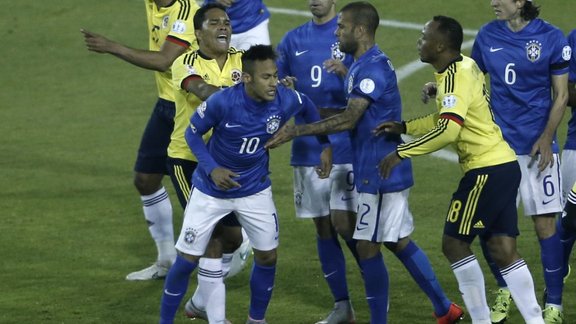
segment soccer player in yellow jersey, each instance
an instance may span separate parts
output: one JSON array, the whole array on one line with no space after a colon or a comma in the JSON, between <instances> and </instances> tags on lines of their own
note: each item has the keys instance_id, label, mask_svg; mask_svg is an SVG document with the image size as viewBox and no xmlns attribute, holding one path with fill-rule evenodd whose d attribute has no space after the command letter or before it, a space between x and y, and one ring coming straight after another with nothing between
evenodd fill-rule
<instances>
[{"instance_id":1,"label":"soccer player in yellow jersey","mask_svg":"<svg viewBox=\"0 0 576 324\"><path fill-rule=\"evenodd\" d=\"M165 277L176 256L172 219L172 207L167 193L162 183L163 176L168 173L166 164L167 150L174 124L173 120L175 111L173 87L170 68L174 60L190 48L197 48L192 19L198 7L194 0L145 0L149 35L149 50L135 49L113 41L87 30L82 30L88 50L99 53L108 53L139 67L155 71L158 99L142 137L134 170L134 184L141 196L144 214L150 233L156 244L158 255L156 262L148 268L128 274L126 280L147 280Z\"/></svg>"},{"instance_id":2,"label":"soccer player in yellow jersey","mask_svg":"<svg viewBox=\"0 0 576 324\"><path fill-rule=\"evenodd\" d=\"M172 66L172 78L176 90L175 95L176 112L174 120L175 124L168 150L168 162L170 175L181 204L185 208L190 195L192 175L198 164L198 160L193 154L185 139L185 132L190 124L190 119L196 110L206 108L202 104L212 93L241 82L242 66L241 58L243 52L230 47L231 31L230 20L226 13L226 7L213 3L202 6L193 17L195 32L199 46L198 51L187 52L176 59ZM236 249L242 242L242 237L240 225L232 213L223 219L221 228L215 232L222 233L218 242L212 240L203 259L199 259L198 288L185 307L187 316L205 319L212 323L223 323L225 319L225 289L223 277L230 273L230 262ZM245 242L243 253L244 258L248 257L250 250L249 242ZM218 243L222 242L222 249Z\"/></svg>"},{"instance_id":3,"label":"soccer player in yellow jersey","mask_svg":"<svg viewBox=\"0 0 576 324\"><path fill-rule=\"evenodd\" d=\"M532 276L525 262L516 251L516 238L518 234L516 200L521 174L515 153L505 141L493 118L485 85L483 74L473 60L460 53L463 36L461 25L454 19L443 16L436 16L424 26L418 46L421 61L431 64L436 71L435 76L437 85L436 102L439 112L430 115L405 122L386 122L379 125L374 132L379 135L407 133L421 137L407 143L398 145L397 150L386 156L379 164L380 175L387 178L392 168L405 159L434 152L449 144L454 144L464 175L456 191L453 195L445 222L443 240L443 252L451 264L464 300L473 322L491 324L490 311L486 300L483 273L470 246L476 235L486 239L491 253L499 268L526 323L544 323L540 307L537 303Z\"/></svg>"}]
</instances>

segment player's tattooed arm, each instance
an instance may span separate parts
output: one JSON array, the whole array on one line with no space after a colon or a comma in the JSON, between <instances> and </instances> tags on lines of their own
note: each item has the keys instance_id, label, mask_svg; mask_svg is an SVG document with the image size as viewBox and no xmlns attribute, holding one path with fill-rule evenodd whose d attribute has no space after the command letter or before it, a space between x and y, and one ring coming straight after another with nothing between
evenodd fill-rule
<instances>
[{"instance_id":1,"label":"player's tattooed arm","mask_svg":"<svg viewBox=\"0 0 576 324\"><path fill-rule=\"evenodd\" d=\"M341 113L320 121L314 123L296 126L295 130L296 132L296 136L309 135L325 135L342 131L353 129L370 104L368 99L361 97L350 98L348 102L347 108Z\"/></svg>"}]
</instances>

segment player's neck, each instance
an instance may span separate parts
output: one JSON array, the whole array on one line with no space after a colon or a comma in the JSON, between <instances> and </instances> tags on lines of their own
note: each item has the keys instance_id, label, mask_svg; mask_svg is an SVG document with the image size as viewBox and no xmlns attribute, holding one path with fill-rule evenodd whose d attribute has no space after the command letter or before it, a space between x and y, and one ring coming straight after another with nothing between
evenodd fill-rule
<instances>
[{"instance_id":1,"label":"player's neck","mask_svg":"<svg viewBox=\"0 0 576 324\"><path fill-rule=\"evenodd\" d=\"M226 62L227 58L227 52L221 53L216 52L208 50L207 48L203 48L198 50L199 55L205 58L206 59L211 59L215 60L218 64L221 70L224 66Z\"/></svg>"},{"instance_id":2,"label":"player's neck","mask_svg":"<svg viewBox=\"0 0 576 324\"><path fill-rule=\"evenodd\" d=\"M525 20L521 17L516 17L516 18L508 20L507 19L507 24L508 28L514 32L518 32L523 29L523 28L529 24L530 20Z\"/></svg>"},{"instance_id":3,"label":"player's neck","mask_svg":"<svg viewBox=\"0 0 576 324\"><path fill-rule=\"evenodd\" d=\"M357 50L354 53L354 59L356 60L374 46L375 46L375 42L373 41L369 41L371 42L359 42Z\"/></svg>"},{"instance_id":4,"label":"player's neck","mask_svg":"<svg viewBox=\"0 0 576 324\"><path fill-rule=\"evenodd\" d=\"M458 52L446 52L444 56L443 54L436 62L431 63L431 64L437 72L437 73L441 73L445 71L450 65L456 61L461 60L462 54Z\"/></svg>"},{"instance_id":5,"label":"player's neck","mask_svg":"<svg viewBox=\"0 0 576 324\"><path fill-rule=\"evenodd\" d=\"M328 15L321 17L313 16L313 20L314 24L318 25L322 25L328 22L334 18L335 16L336 18L336 14L335 12L333 13L329 13Z\"/></svg>"}]
</instances>

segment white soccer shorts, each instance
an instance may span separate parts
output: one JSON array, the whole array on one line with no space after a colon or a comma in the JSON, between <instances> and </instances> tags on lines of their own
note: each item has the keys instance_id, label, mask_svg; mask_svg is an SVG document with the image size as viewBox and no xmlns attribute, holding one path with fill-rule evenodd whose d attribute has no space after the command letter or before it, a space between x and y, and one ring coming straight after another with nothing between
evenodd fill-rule
<instances>
[{"instance_id":1,"label":"white soccer shorts","mask_svg":"<svg viewBox=\"0 0 576 324\"><path fill-rule=\"evenodd\" d=\"M245 32L231 35L231 39L230 46L237 49L246 50L252 46L256 44L269 45L271 44L270 39L268 27L269 19L266 19L258 25L251 29Z\"/></svg>"},{"instance_id":2,"label":"white soccer shorts","mask_svg":"<svg viewBox=\"0 0 576 324\"><path fill-rule=\"evenodd\" d=\"M375 242L396 242L400 239L408 236L414 231L413 217L409 209L408 203L409 189L398 192L379 194L359 193L358 202L358 212L355 230L353 238L359 240L365 240Z\"/></svg>"},{"instance_id":3,"label":"white soccer shorts","mask_svg":"<svg viewBox=\"0 0 576 324\"><path fill-rule=\"evenodd\" d=\"M561 180L559 160L558 154L554 154L554 160L552 168L548 167L540 173L537 160L531 162L532 158L528 155L521 155L517 156L520 166L522 174L517 205L522 202L525 216L543 215L553 213L560 213L563 209Z\"/></svg>"},{"instance_id":4,"label":"white soccer shorts","mask_svg":"<svg viewBox=\"0 0 576 324\"><path fill-rule=\"evenodd\" d=\"M296 166L293 168L294 176L294 200L296 216L299 218L311 218L327 216L330 214L330 210L340 210L356 212L357 208L358 195L355 189L352 167L352 164L338 164L333 166L329 179L320 179L315 171L315 167L309 166Z\"/></svg>"},{"instance_id":5,"label":"white soccer shorts","mask_svg":"<svg viewBox=\"0 0 576 324\"><path fill-rule=\"evenodd\" d=\"M178 250L186 254L197 256L202 256L204 253L213 231L218 221L231 212L235 212L240 223L246 232L251 244L256 250L269 251L278 247L278 241L279 227L277 213L272 197L272 189L268 188L247 197L225 199L212 197L194 188L185 211L182 228L176 246Z\"/></svg>"}]
</instances>

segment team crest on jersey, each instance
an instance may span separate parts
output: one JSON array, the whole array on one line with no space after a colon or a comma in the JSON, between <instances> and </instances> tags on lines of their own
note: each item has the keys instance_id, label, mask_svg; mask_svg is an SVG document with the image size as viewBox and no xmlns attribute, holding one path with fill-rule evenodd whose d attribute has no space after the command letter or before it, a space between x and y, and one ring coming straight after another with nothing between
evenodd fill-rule
<instances>
[{"instance_id":1,"label":"team crest on jersey","mask_svg":"<svg viewBox=\"0 0 576 324\"><path fill-rule=\"evenodd\" d=\"M231 72L231 79L234 84L236 84L240 83L241 79L242 73L241 71L237 69L233 69Z\"/></svg>"},{"instance_id":2,"label":"team crest on jersey","mask_svg":"<svg viewBox=\"0 0 576 324\"><path fill-rule=\"evenodd\" d=\"M161 29L163 29L167 28L169 20L169 16L167 15L162 18L162 24Z\"/></svg>"},{"instance_id":3,"label":"team crest on jersey","mask_svg":"<svg viewBox=\"0 0 576 324\"><path fill-rule=\"evenodd\" d=\"M526 44L526 51L527 57L531 62L535 62L536 61L540 58L542 49L542 45L539 41L535 40L532 40L527 43Z\"/></svg>"},{"instance_id":4,"label":"team crest on jersey","mask_svg":"<svg viewBox=\"0 0 576 324\"><path fill-rule=\"evenodd\" d=\"M343 61L345 58L345 53L341 52L339 48L339 42L338 42L331 44L331 55L332 59Z\"/></svg>"},{"instance_id":5,"label":"team crest on jersey","mask_svg":"<svg viewBox=\"0 0 576 324\"><path fill-rule=\"evenodd\" d=\"M186 30L186 26L185 22L181 20L177 20L172 26L172 31L176 33L181 34L185 32Z\"/></svg>"},{"instance_id":6,"label":"team crest on jersey","mask_svg":"<svg viewBox=\"0 0 576 324\"><path fill-rule=\"evenodd\" d=\"M198 232L196 229L192 228L186 228L184 236L184 240L186 244L192 244L197 236Z\"/></svg>"},{"instance_id":7,"label":"team crest on jersey","mask_svg":"<svg viewBox=\"0 0 576 324\"><path fill-rule=\"evenodd\" d=\"M268 118L266 122L266 129L267 133L272 134L273 134L278 130L280 125L281 117L277 115L273 115Z\"/></svg>"},{"instance_id":8,"label":"team crest on jersey","mask_svg":"<svg viewBox=\"0 0 576 324\"><path fill-rule=\"evenodd\" d=\"M562 51L562 58L567 61L570 61L572 54L572 48L569 46L565 46Z\"/></svg>"},{"instance_id":9,"label":"team crest on jersey","mask_svg":"<svg viewBox=\"0 0 576 324\"><path fill-rule=\"evenodd\" d=\"M457 101L456 97L453 95L446 95L442 100L442 107L445 108L452 108L456 105Z\"/></svg>"},{"instance_id":10,"label":"team crest on jersey","mask_svg":"<svg viewBox=\"0 0 576 324\"><path fill-rule=\"evenodd\" d=\"M202 118L204 118L206 109L207 109L207 103L204 101L198 106L196 112L197 110L198 115Z\"/></svg>"}]
</instances>

